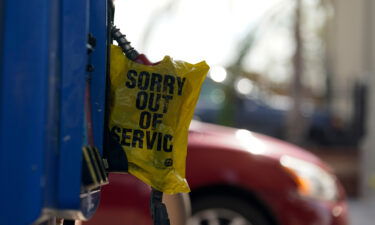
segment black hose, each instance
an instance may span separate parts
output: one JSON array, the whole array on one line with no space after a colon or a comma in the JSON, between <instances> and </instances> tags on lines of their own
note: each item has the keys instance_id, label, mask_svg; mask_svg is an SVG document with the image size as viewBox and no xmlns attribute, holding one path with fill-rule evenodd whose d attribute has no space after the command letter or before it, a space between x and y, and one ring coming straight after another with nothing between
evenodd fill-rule
<instances>
[{"instance_id":1,"label":"black hose","mask_svg":"<svg viewBox=\"0 0 375 225\"><path fill-rule=\"evenodd\" d=\"M134 61L139 55L139 53L131 46L129 41L126 38L124 34L122 34L118 28L115 27L117 26L112 26L111 30L112 38L117 41L119 45L122 49L125 54L129 59Z\"/></svg>"}]
</instances>

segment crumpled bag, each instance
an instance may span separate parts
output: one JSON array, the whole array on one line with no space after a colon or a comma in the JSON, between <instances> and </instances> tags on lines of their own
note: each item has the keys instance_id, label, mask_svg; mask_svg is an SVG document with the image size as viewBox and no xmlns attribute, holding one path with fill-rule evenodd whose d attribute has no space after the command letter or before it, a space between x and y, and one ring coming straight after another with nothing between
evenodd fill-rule
<instances>
[{"instance_id":1,"label":"crumpled bag","mask_svg":"<svg viewBox=\"0 0 375 225\"><path fill-rule=\"evenodd\" d=\"M110 82L110 111L109 126L111 138L121 145L127 156L129 172L147 184L158 190L168 194L182 193L190 191L185 175L188 130L199 95L201 86L210 67L203 61L196 64L173 60L170 56L166 56L157 64L152 66L140 64L132 61L123 55L120 47L111 45Z\"/></svg>"}]
</instances>

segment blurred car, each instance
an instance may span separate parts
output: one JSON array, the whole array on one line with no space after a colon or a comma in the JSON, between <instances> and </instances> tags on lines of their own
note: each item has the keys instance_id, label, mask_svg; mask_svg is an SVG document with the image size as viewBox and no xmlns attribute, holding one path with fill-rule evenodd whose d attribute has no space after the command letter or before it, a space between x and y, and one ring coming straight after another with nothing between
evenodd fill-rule
<instances>
[{"instance_id":1,"label":"blurred car","mask_svg":"<svg viewBox=\"0 0 375 225\"><path fill-rule=\"evenodd\" d=\"M209 225L213 224L224 225L347 225L347 206L345 194L341 185L329 167L318 158L298 147L276 139L242 129L236 129L193 121L190 129L187 164L187 178L191 188L192 216L189 224ZM152 224L149 213L149 187L143 184L132 176L124 174L110 174L110 185L103 186L101 204L93 219L84 224L91 225L148 225Z\"/></svg>"},{"instance_id":2,"label":"blurred car","mask_svg":"<svg viewBox=\"0 0 375 225\"><path fill-rule=\"evenodd\" d=\"M230 84L222 83L218 83L208 78L205 81L202 87L200 97L195 112L195 117L204 122L219 124L227 124L239 128L247 129L281 139L284 139L284 134L287 111L287 107L282 108L278 108L266 103L259 93L255 87L251 88L254 93L249 97L238 92L236 88L230 90ZM230 102L230 104L226 106L226 102ZM247 82L251 82L248 78Z\"/></svg>"},{"instance_id":3,"label":"blurred car","mask_svg":"<svg viewBox=\"0 0 375 225\"><path fill-rule=\"evenodd\" d=\"M240 77L235 80L228 80L221 82L216 82L209 76L203 84L199 100L195 112L196 119L206 122L234 126L232 127L247 129L284 140L286 139L287 116L292 103L291 97L272 94L261 88L248 78ZM303 138L305 143L321 146L356 146L361 135L357 134L361 128L355 128L364 123L358 122L350 126L339 122L339 118L335 117L328 109L324 108L316 109L312 102L304 99L301 109L307 126ZM361 107L361 105L354 109L358 118L364 118L358 111Z\"/></svg>"}]
</instances>

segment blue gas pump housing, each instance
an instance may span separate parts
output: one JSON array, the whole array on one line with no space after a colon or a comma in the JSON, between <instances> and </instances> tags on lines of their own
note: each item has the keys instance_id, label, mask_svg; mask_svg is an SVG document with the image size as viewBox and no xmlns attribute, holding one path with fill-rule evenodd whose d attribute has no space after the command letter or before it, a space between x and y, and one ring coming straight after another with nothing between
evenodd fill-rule
<instances>
[{"instance_id":1,"label":"blue gas pump housing","mask_svg":"<svg viewBox=\"0 0 375 225\"><path fill-rule=\"evenodd\" d=\"M86 146L94 147L102 153L105 115L105 101L108 30L107 10L108 4L106 0L39 0L35 1L23 0L2 0L0 4L0 175L0 194L1 198L0 211L0 224L23 225L40 223L51 217L86 220L92 216L98 206L100 195L100 185L87 189L82 182L85 175L83 171L85 161L81 150ZM93 43L88 43L89 35Z\"/></svg>"}]
</instances>

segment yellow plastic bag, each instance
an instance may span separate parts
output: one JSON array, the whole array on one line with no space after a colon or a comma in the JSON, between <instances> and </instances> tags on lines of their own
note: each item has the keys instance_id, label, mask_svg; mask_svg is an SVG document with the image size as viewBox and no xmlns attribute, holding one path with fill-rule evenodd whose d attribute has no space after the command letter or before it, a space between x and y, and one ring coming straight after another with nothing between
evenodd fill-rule
<instances>
[{"instance_id":1,"label":"yellow plastic bag","mask_svg":"<svg viewBox=\"0 0 375 225\"><path fill-rule=\"evenodd\" d=\"M125 57L118 46L111 46L111 65L110 69L111 93L109 128L113 139L121 145L127 156L128 160L129 172L144 182L156 189L165 193L172 194L191 191L185 178L185 171L187 147L188 130L194 111L195 106L198 99L201 86L210 67L204 61L196 64L191 64L180 61L175 61L167 56L157 65L151 66L140 64L132 61Z\"/></svg>"}]
</instances>

